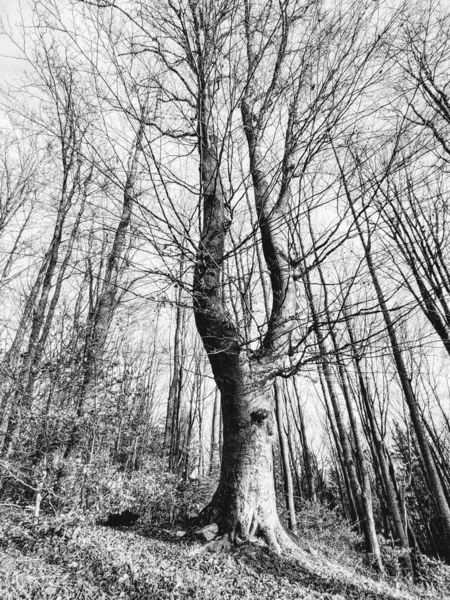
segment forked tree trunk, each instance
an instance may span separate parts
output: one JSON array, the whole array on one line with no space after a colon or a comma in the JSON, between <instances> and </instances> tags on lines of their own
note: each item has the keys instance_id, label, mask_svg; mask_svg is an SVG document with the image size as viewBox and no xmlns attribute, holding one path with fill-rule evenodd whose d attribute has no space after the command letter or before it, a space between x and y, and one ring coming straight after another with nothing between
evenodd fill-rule
<instances>
[{"instance_id":1,"label":"forked tree trunk","mask_svg":"<svg viewBox=\"0 0 450 600\"><path fill-rule=\"evenodd\" d=\"M212 108L215 93L206 74L211 72L211 65L217 64L217 50L221 47L220 20L225 18L223 13L206 33L203 29L208 21L200 4L190 3L190 25L198 52L193 69L198 86L197 107L197 129L203 208L202 232L197 251L193 285L196 326L204 344L221 397L223 422L223 448L220 480L216 493L200 516L203 520L217 523L220 531L233 541L246 540L253 534L261 534L273 551L278 552L294 543L277 516L273 471L273 444L276 434L274 414L273 382L289 348L295 310L295 286L291 270L288 241L283 229L288 209L295 146L292 131L296 103L290 105L279 191L275 193L272 181L265 178L270 171L264 163L261 123L265 121L280 70L276 65L273 75L274 86L265 89L265 100L261 106L251 90L256 59L248 43L248 80L247 91L241 103L241 115L249 153L249 166L264 258L271 279L272 305L265 335L258 352L249 354L247 344L243 344L236 324L228 313L223 297L222 273L226 272L225 257L225 238L230 225L225 216L225 194L220 177L220 161L223 149L214 127ZM251 3L245 2L246 19L245 24L246 34L251 41L255 33L251 28ZM285 59L285 36L278 44L279 64Z\"/></svg>"},{"instance_id":2,"label":"forked tree trunk","mask_svg":"<svg viewBox=\"0 0 450 600\"><path fill-rule=\"evenodd\" d=\"M245 346L241 345L237 328L227 311L223 301L221 278L225 237L228 227L224 214L224 195L219 172L218 153L213 137L205 124L202 139L208 141L201 149L201 167L204 209L204 217L202 235L198 250L194 276L194 304L196 324L210 362L215 380L221 394L223 426L223 440L221 472L218 488L211 501L200 515L200 521L217 523L221 533L229 537L231 541L247 540L254 534L261 534L272 551L278 553L284 548L295 546L292 538L280 522L277 514L273 472L273 443L276 438L276 427L272 386L277 367L277 354L282 355L292 327L290 319L295 306L295 296L286 259L280 258L281 248L273 243L272 219L280 218L280 213L274 211L272 206L260 218L265 224L263 231L263 242L270 257L270 266L274 273L272 280L273 308L262 350L257 356L249 357ZM202 109L207 112L206 98Z\"/></svg>"}]
</instances>

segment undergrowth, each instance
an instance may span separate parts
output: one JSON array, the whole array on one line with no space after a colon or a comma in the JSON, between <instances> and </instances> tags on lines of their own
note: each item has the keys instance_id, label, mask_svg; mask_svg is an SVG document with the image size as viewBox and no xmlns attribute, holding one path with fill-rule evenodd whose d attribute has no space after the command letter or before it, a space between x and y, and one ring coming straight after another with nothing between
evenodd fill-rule
<instances>
[{"instance_id":1,"label":"undergrowth","mask_svg":"<svg viewBox=\"0 0 450 600\"><path fill-rule=\"evenodd\" d=\"M216 485L215 477L189 483L154 466L130 473L112 469L93 472L85 481L85 505L82 510L67 501L57 508L50 502L44 502L42 515L35 521L30 508L0 506L0 600L106 600L119 598L134 600L177 598L211 599L219 598L332 600L373 598L382 599L401 597L396 593L409 594L409 598L447 598L450 593L450 567L425 557L418 557L418 585L403 577L401 569L401 553L392 543L380 540L387 573L381 582L364 553L362 539L335 511L315 503L303 503L298 513L299 546L320 567L312 573L287 557L271 557L263 544L246 546L223 553L206 553L199 537L186 527L186 520L197 514L209 499ZM97 522L111 512L118 512L129 509L142 515L137 524L130 528L113 528L101 526ZM342 567L351 575L350 580L337 576ZM364 588L368 577L373 583L369 590Z\"/></svg>"}]
</instances>

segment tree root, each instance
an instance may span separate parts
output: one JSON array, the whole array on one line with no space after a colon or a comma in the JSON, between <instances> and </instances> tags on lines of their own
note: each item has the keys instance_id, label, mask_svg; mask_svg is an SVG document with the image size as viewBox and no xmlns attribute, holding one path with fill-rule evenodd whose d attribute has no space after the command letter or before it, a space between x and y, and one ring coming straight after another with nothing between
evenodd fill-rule
<instances>
[{"instance_id":1,"label":"tree root","mask_svg":"<svg viewBox=\"0 0 450 600\"><path fill-rule=\"evenodd\" d=\"M323 584L329 586L331 581L336 585L344 590L361 590L361 597L369 593L387 600L410 600L414 597L407 592L400 590L394 590L386 583L381 580L375 581L363 576L358 576L353 572L340 565L333 563L319 555L315 556L309 555L307 551L299 546L295 541L293 534L279 522L272 527L264 527L259 524L258 537L249 536L245 540L238 536L235 531L226 533L206 543L192 551L192 554L202 554L206 552L230 552L233 548L247 546L257 543L258 539L263 540L267 544L269 552L274 556L274 560L278 560L277 556L282 555L281 561L285 559L292 563L293 569L299 569L311 582L316 581L319 587Z\"/></svg>"},{"instance_id":2,"label":"tree root","mask_svg":"<svg viewBox=\"0 0 450 600\"><path fill-rule=\"evenodd\" d=\"M206 543L203 547L205 551L214 552L225 552L230 551L233 545L229 536L230 535L226 534Z\"/></svg>"},{"instance_id":3,"label":"tree root","mask_svg":"<svg viewBox=\"0 0 450 600\"><path fill-rule=\"evenodd\" d=\"M231 540L229 534L225 534L205 543L198 547L193 549L190 554L194 555L203 554L207 552L217 553L222 552L227 552L231 551L234 545Z\"/></svg>"}]
</instances>

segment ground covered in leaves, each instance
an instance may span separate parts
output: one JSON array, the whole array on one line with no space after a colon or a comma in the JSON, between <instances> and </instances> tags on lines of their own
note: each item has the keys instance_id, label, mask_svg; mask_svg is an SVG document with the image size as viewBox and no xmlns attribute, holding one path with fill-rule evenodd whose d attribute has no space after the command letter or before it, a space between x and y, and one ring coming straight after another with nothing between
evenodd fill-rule
<instances>
[{"instance_id":1,"label":"ground covered in leaves","mask_svg":"<svg viewBox=\"0 0 450 600\"><path fill-rule=\"evenodd\" d=\"M313 568L301 564L295 558L270 556L262 543L221 552L210 552L193 532L157 527L145 522L129 528L114 528L98 525L91 519L79 515L44 517L36 524L28 513L21 509L2 507L0 511L0 599L5 600L33 599L74 600L128 599L132 600L193 599L303 599L320 600L410 598L450 598L450 569L437 563L429 570L429 576L420 584L415 585L393 574L378 581L364 563L364 554L359 552L351 531L338 530L331 516L322 510L309 511L300 520L302 548Z\"/></svg>"}]
</instances>

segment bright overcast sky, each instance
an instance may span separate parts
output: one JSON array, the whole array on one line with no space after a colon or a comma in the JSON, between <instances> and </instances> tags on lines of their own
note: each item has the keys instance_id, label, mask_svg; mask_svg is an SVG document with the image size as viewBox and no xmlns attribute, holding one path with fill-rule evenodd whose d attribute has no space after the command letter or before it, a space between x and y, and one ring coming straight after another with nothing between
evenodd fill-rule
<instances>
[{"instance_id":1,"label":"bright overcast sky","mask_svg":"<svg viewBox=\"0 0 450 600\"><path fill-rule=\"evenodd\" d=\"M0 40L0 79L6 78L21 68L20 62L11 58L18 53L12 42L5 35L1 35ZM0 17L8 29L8 22L14 33L14 26L20 21L20 9L26 15L30 14L29 2L18 0L0 0Z\"/></svg>"}]
</instances>

